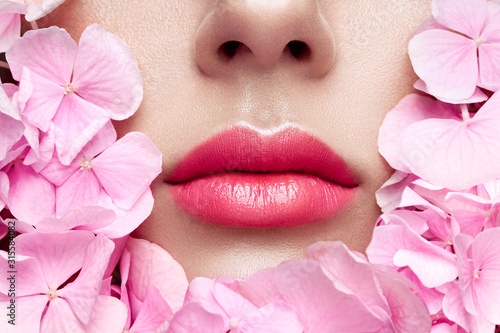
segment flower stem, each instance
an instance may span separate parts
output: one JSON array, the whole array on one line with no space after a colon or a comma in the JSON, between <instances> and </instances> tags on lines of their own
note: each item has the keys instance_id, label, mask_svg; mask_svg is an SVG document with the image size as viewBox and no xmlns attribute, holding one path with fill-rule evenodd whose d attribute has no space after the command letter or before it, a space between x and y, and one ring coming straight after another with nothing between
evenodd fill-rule
<instances>
[{"instance_id":1,"label":"flower stem","mask_svg":"<svg viewBox=\"0 0 500 333\"><path fill-rule=\"evenodd\" d=\"M31 23L31 26L33 30L37 30L39 29L37 24L35 19L34 21L29 22Z\"/></svg>"},{"instance_id":2,"label":"flower stem","mask_svg":"<svg viewBox=\"0 0 500 333\"><path fill-rule=\"evenodd\" d=\"M9 64L5 61L0 61L0 67L3 68L10 69L10 68Z\"/></svg>"},{"instance_id":3,"label":"flower stem","mask_svg":"<svg viewBox=\"0 0 500 333\"><path fill-rule=\"evenodd\" d=\"M463 121L467 123L470 119L470 117L467 105L465 104L461 104L460 106L462 114Z\"/></svg>"}]
</instances>

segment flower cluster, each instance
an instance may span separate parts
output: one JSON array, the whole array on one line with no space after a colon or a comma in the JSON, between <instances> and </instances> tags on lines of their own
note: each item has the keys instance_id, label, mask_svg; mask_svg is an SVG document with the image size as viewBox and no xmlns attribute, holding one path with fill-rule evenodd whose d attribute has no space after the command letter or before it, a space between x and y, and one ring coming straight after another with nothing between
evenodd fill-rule
<instances>
[{"instance_id":1,"label":"flower cluster","mask_svg":"<svg viewBox=\"0 0 500 333\"><path fill-rule=\"evenodd\" d=\"M119 139L110 120L123 120L134 114L142 100L142 79L136 62L125 42L97 25L87 27L77 44L65 30L55 27L37 29L36 20L55 9L63 0L0 0L0 49L8 60L0 64L9 69L17 84L0 84L0 239L7 240L8 250L0 252L0 332L127 332L206 333L270 332L356 332L494 332L500 318L500 168L500 0L432 0L432 13L411 36L408 44L410 59L420 80L414 85L421 93L408 95L388 114L379 132L380 153L396 171L376 195L384 213L379 219L366 257L337 242L314 244L307 249L307 259L288 261L242 280L195 278L189 285L182 267L161 247L128 235L148 217L154 204L149 185L161 171L161 153L144 134L132 131ZM21 35L21 19L31 22L33 29Z\"/></svg>"},{"instance_id":2,"label":"flower cluster","mask_svg":"<svg viewBox=\"0 0 500 333\"><path fill-rule=\"evenodd\" d=\"M377 200L384 213L379 219L367 252L370 262L390 266L415 284L433 320L432 332L493 332L500 322L500 249L497 245L500 240L500 24L500 1L433 0L432 15L421 24L409 41L409 55L415 70L421 79L414 86L427 94L409 94L388 114L380 130L379 141L380 152L396 171L377 193Z\"/></svg>"}]
</instances>

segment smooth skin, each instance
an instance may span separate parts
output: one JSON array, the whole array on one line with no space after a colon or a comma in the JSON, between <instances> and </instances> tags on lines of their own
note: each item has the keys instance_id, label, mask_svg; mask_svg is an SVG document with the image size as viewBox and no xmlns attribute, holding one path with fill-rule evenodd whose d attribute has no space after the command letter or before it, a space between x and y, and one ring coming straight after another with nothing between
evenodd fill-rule
<instances>
[{"instance_id":1,"label":"smooth skin","mask_svg":"<svg viewBox=\"0 0 500 333\"><path fill-rule=\"evenodd\" d=\"M430 12L430 0L147 0L69 0L38 24L44 26L57 25L66 29L77 40L87 25L97 23L126 41L137 59L144 79L144 100L137 113L130 119L115 124L120 136L130 131L142 131L150 137L163 154L163 172L152 184L155 203L153 214L132 234L163 246L184 267L189 279L199 276L215 277L219 275L242 278L258 270L277 265L284 260L304 257L307 246L318 241L341 240L353 250L364 251L369 243L374 225L380 212L375 200L375 192L390 176L392 171L377 152L378 129L385 115L402 97L413 91L412 85L417 80L412 70L405 45L406 40L413 30ZM314 135L327 144L347 162L360 186L354 200L338 213L323 221L299 227L276 229L237 229L206 224L191 217L173 203L165 178L187 152L211 136L242 121L261 129L272 129L284 123L291 123ZM301 41L290 48L290 41ZM240 43L223 44L234 40Z\"/></svg>"}]
</instances>

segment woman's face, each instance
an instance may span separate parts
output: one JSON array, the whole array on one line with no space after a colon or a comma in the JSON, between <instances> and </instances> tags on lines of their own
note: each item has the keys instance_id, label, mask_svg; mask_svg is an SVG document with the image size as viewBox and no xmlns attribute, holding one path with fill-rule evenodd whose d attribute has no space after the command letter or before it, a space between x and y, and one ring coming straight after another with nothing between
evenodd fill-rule
<instances>
[{"instance_id":1,"label":"woman's face","mask_svg":"<svg viewBox=\"0 0 500 333\"><path fill-rule=\"evenodd\" d=\"M156 204L151 215L133 235L161 244L185 269L188 277L225 275L232 277L243 277L287 259L303 257L307 246L319 240L341 240L354 250L364 251L370 240L374 224L380 212L375 201L375 192L390 175L392 171L377 153L377 133L384 116L402 97L410 92L415 81L405 47L405 40L422 19L429 14L430 0L161 0L135 1L69 0L52 14L43 25L55 24L65 28L77 39L87 25L97 23L126 41L137 59L144 79L144 99L138 111L131 119L115 124L120 136L132 130L147 133L163 154L163 172L151 185ZM345 204L326 210L324 201L342 201L320 186L316 188L328 194L313 194L315 187L304 185L304 175L293 174L281 175L238 173L214 176L215 182L203 181L189 190L184 189L182 203L173 199L179 188L166 182L184 157L197 146L215 135L236 126L248 129L267 146L249 149L250 155L256 151L271 150L276 163L281 148L287 164L295 152L287 150L287 142L276 138L283 129L308 133L322 142L342 158L358 186L339 196L349 197ZM265 224L268 220L273 227L284 216L300 226L265 228L239 228L203 222L225 215L230 220L238 220L238 201L251 198L273 203L243 207L243 220L250 224ZM307 156L310 137L290 143ZM222 144L241 148L241 142L251 138L247 135ZM249 171L238 165L228 166L226 162L220 169ZM200 200L208 200L210 207L195 207ZM299 200L303 207L294 206L293 200ZM259 156L247 156L252 162ZM230 189L232 197L223 197ZM202 189L209 185L217 189Z\"/></svg>"}]
</instances>

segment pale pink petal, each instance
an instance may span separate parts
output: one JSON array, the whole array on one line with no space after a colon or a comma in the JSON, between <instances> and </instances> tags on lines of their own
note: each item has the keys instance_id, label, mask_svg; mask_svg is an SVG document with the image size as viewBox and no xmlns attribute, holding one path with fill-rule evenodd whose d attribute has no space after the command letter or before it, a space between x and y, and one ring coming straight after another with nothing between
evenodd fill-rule
<instances>
[{"instance_id":1,"label":"pale pink petal","mask_svg":"<svg viewBox=\"0 0 500 333\"><path fill-rule=\"evenodd\" d=\"M244 317L241 323L241 331L247 333L280 333L284 332L291 333L303 333L303 327L294 309L285 303L281 302L275 302L249 313Z\"/></svg>"},{"instance_id":2,"label":"pale pink petal","mask_svg":"<svg viewBox=\"0 0 500 333\"><path fill-rule=\"evenodd\" d=\"M409 43L409 54L414 69L417 75L426 83L428 92L444 98L454 100L461 100L469 98L475 92L478 79L478 67L475 43L470 39L450 31L434 29L434 30L425 31L415 36Z\"/></svg>"},{"instance_id":3,"label":"pale pink petal","mask_svg":"<svg viewBox=\"0 0 500 333\"><path fill-rule=\"evenodd\" d=\"M116 215L116 218L113 223L105 227L92 230L96 233L101 233L105 235L109 238L117 238L122 237L130 233L138 227L150 214L153 208L154 200L151 190L148 188L139 198L133 207L129 210L123 210L119 208L112 202L110 197L106 195L102 197L107 197L105 201L100 201L101 206L114 211Z\"/></svg>"},{"instance_id":4,"label":"pale pink petal","mask_svg":"<svg viewBox=\"0 0 500 333\"><path fill-rule=\"evenodd\" d=\"M92 159L99 154L111 146L115 143L117 138L117 134L115 129L111 121L108 121L103 127L82 149L81 154L88 160Z\"/></svg>"},{"instance_id":5,"label":"pale pink petal","mask_svg":"<svg viewBox=\"0 0 500 333\"><path fill-rule=\"evenodd\" d=\"M83 326L85 333L122 333L124 329L125 323L127 316L127 308L121 301L114 297L101 295L98 296L88 324Z\"/></svg>"},{"instance_id":6,"label":"pale pink petal","mask_svg":"<svg viewBox=\"0 0 500 333\"><path fill-rule=\"evenodd\" d=\"M197 333L201 332L206 333L221 333L226 331L223 319L220 315L214 314L207 311L200 305L195 303L191 303L184 306L174 314L168 328L167 333Z\"/></svg>"},{"instance_id":7,"label":"pale pink petal","mask_svg":"<svg viewBox=\"0 0 500 333\"><path fill-rule=\"evenodd\" d=\"M382 186L376 193L376 197L377 203L381 209L383 213L389 212L399 207L401 201L401 197L404 189L409 185L417 178L415 175L409 174L396 170L393 174Z\"/></svg>"},{"instance_id":8,"label":"pale pink petal","mask_svg":"<svg viewBox=\"0 0 500 333\"><path fill-rule=\"evenodd\" d=\"M215 282L211 288L213 295L213 297L230 319L231 318L241 318L247 314L257 309L256 307L242 296L227 287L222 284Z\"/></svg>"},{"instance_id":9,"label":"pale pink petal","mask_svg":"<svg viewBox=\"0 0 500 333\"><path fill-rule=\"evenodd\" d=\"M259 271L248 277L245 280L239 281L239 291L241 295L258 307L262 307L274 301L283 301L283 298L278 288L275 278L276 269L272 268Z\"/></svg>"},{"instance_id":10,"label":"pale pink petal","mask_svg":"<svg viewBox=\"0 0 500 333\"><path fill-rule=\"evenodd\" d=\"M71 162L88 142L102 129L109 120L109 116L107 116L105 111L86 101L81 98L74 93L71 93L65 96L53 120L56 129L55 134L55 144L58 156L62 164L69 165Z\"/></svg>"},{"instance_id":11,"label":"pale pink petal","mask_svg":"<svg viewBox=\"0 0 500 333\"><path fill-rule=\"evenodd\" d=\"M52 158L54 152L55 144L55 130L53 122L49 127L49 131L42 135L39 146L39 158L37 162L31 164L32 168L37 172L39 172L49 163Z\"/></svg>"},{"instance_id":12,"label":"pale pink petal","mask_svg":"<svg viewBox=\"0 0 500 333\"><path fill-rule=\"evenodd\" d=\"M0 81L0 112L9 116L14 119L21 120L19 113L19 111L14 103L11 99L13 99L13 95L18 91L17 87L11 84L3 84L2 85Z\"/></svg>"},{"instance_id":13,"label":"pale pink petal","mask_svg":"<svg viewBox=\"0 0 500 333\"><path fill-rule=\"evenodd\" d=\"M0 279L0 293L7 295L9 294L9 290L15 294L15 296L19 297L46 293L49 290L42 270L38 262L35 258L31 258L17 254L15 259L16 261L14 266L7 260L13 260L13 253L0 252L0 266L3 272L2 279ZM11 287L11 282L14 282L15 287ZM14 280L8 280L14 275ZM14 241L18 241L16 237Z\"/></svg>"},{"instance_id":14,"label":"pale pink petal","mask_svg":"<svg viewBox=\"0 0 500 333\"><path fill-rule=\"evenodd\" d=\"M4 208L7 203L8 205L8 199L9 187L10 187L9 183L9 179L6 173L0 171L0 211Z\"/></svg>"},{"instance_id":15,"label":"pale pink petal","mask_svg":"<svg viewBox=\"0 0 500 333\"><path fill-rule=\"evenodd\" d=\"M500 88L500 65L498 60L500 56L500 37L497 37L497 40L493 42L485 42L479 49L479 78L481 86L489 90L496 91ZM500 35L500 24L497 24L497 28L495 32L496 36ZM500 21L500 13L498 13L495 18L497 22Z\"/></svg>"},{"instance_id":16,"label":"pale pink petal","mask_svg":"<svg viewBox=\"0 0 500 333\"><path fill-rule=\"evenodd\" d=\"M84 31L80 39L77 56L75 61L74 78L75 91L84 99L108 111L111 118L115 120L121 120L130 117L137 109L141 103L143 94L142 87L142 79L137 62L125 42L116 36L106 31L96 24L92 24Z\"/></svg>"},{"instance_id":17,"label":"pale pink petal","mask_svg":"<svg viewBox=\"0 0 500 333\"><path fill-rule=\"evenodd\" d=\"M195 277L190 283L184 299L184 304L195 303L200 304L206 310L212 313L220 314L224 319L226 323L229 317L225 310L214 297L213 289L214 285L214 280L204 277ZM229 295L234 298L238 296L233 293ZM250 310L256 309L255 306L251 306Z\"/></svg>"},{"instance_id":18,"label":"pale pink petal","mask_svg":"<svg viewBox=\"0 0 500 333\"><path fill-rule=\"evenodd\" d=\"M472 95L468 98L460 100L456 100L450 99L434 94L433 96L442 101L446 103L455 104L469 104L482 102L487 100L488 97L480 88L476 87L476 89ZM414 88L429 94L429 91L427 90L427 86L424 81L419 79L414 85Z\"/></svg>"},{"instance_id":19,"label":"pale pink petal","mask_svg":"<svg viewBox=\"0 0 500 333\"><path fill-rule=\"evenodd\" d=\"M7 306L10 306L10 297L2 301L0 297L0 331L6 333L16 333L39 332L40 328L41 317L48 299L46 295L38 295L34 296L17 298L15 300L15 313L13 317L9 317L10 311ZM8 322L14 320L10 323Z\"/></svg>"},{"instance_id":20,"label":"pale pink petal","mask_svg":"<svg viewBox=\"0 0 500 333\"><path fill-rule=\"evenodd\" d=\"M47 218L42 220L36 224L36 230L43 232L59 232L72 229L93 231L93 230L105 227L114 222L116 218L114 211L98 206L85 206L71 209L59 219L51 218Z\"/></svg>"},{"instance_id":21,"label":"pale pink petal","mask_svg":"<svg viewBox=\"0 0 500 333\"><path fill-rule=\"evenodd\" d=\"M1 8L2 3L0 3L0 52L6 52L21 35L21 16L19 13L15 13L5 12L2 7ZM8 2L3 1L7 4Z\"/></svg>"},{"instance_id":22,"label":"pale pink petal","mask_svg":"<svg viewBox=\"0 0 500 333\"><path fill-rule=\"evenodd\" d=\"M485 216L484 212L476 212L465 210L459 210L459 209L452 212L453 223L457 223L458 231L459 233L466 234L470 236L475 237L481 232L485 225Z\"/></svg>"},{"instance_id":23,"label":"pale pink petal","mask_svg":"<svg viewBox=\"0 0 500 333\"><path fill-rule=\"evenodd\" d=\"M384 264L396 268L409 266L412 269L426 287L432 288L455 279L458 275L455 256L451 253L439 247L433 245L423 238L418 235L408 227L403 225L388 225L375 228L372 240L366 251L370 262L380 264Z\"/></svg>"},{"instance_id":24,"label":"pale pink petal","mask_svg":"<svg viewBox=\"0 0 500 333\"><path fill-rule=\"evenodd\" d=\"M84 329L83 329L81 324L74 314L66 300L56 297L51 300L43 317L41 326L40 333L64 333L68 332L77 333L85 333Z\"/></svg>"},{"instance_id":25,"label":"pale pink petal","mask_svg":"<svg viewBox=\"0 0 500 333\"><path fill-rule=\"evenodd\" d=\"M391 319L397 333L414 333L418 332L425 333L430 331L431 321L428 313L424 305L403 282L382 274L377 274L377 279L390 308Z\"/></svg>"},{"instance_id":26,"label":"pale pink petal","mask_svg":"<svg viewBox=\"0 0 500 333\"><path fill-rule=\"evenodd\" d=\"M323 272L320 266L312 261L304 261L292 260L280 264L276 269L275 281L285 302L295 308L304 326L304 330L318 333L339 332L365 332L376 331L383 324L360 300L357 296L340 290ZM358 318L364 318L360 322Z\"/></svg>"},{"instance_id":27,"label":"pale pink petal","mask_svg":"<svg viewBox=\"0 0 500 333\"><path fill-rule=\"evenodd\" d=\"M27 67L23 67L20 86L24 89L28 89L32 90L30 97L27 101L21 114L26 118L29 123L37 127L43 132L47 132L50 128L50 124L62 102L64 97L64 88L51 80L40 75Z\"/></svg>"},{"instance_id":28,"label":"pale pink petal","mask_svg":"<svg viewBox=\"0 0 500 333\"><path fill-rule=\"evenodd\" d=\"M458 107L447 105L429 97L416 94L410 94L403 98L392 110L388 112L381 127L380 126L378 141L379 150L382 155L393 168L405 172L409 172L409 169L402 160L400 154L397 149L397 144L400 136L407 127L415 123L428 118L459 119L458 115L459 111Z\"/></svg>"},{"instance_id":29,"label":"pale pink petal","mask_svg":"<svg viewBox=\"0 0 500 333\"><path fill-rule=\"evenodd\" d=\"M359 297L367 307L378 307L389 314L390 311L387 302L381 293L372 268L368 262L364 262L355 257L342 242L319 242L307 248L307 255L308 259L317 261L323 269L331 275L332 279L341 283Z\"/></svg>"},{"instance_id":30,"label":"pale pink petal","mask_svg":"<svg viewBox=\"0 0 500 333\"><path fill-rule=\"evenodd\" d=\"M454 240L454 245L457 256L457 263L459 275L460 291L465 309L471 314L476 316L479 315L479 310L476 296L474 288L474 265L471 259L468 255L470 247L473 241L473 237L463 234L458 234Z\"/></svg>"},{"instance_id":31,"label":"pale pink petal","mask_svg":"<svg viewBox=\"0 0 500 333\"><path fill-rule=\"evenodd\" d=\"M13 76L16 80L20 80L23 65L28 67L31 72L36 74L61 86L68 85L70 81L77 49L76 43L67 32L63 29L54 26L49 28L28 31L7 51L6 56L8 62Z\"/></svg>"},{"instance_id":32,"label":"pale pink petal","mask_svg":"<svg viewBox=\"0 0 500 333\"><path fill-rule=\"evenodd\" d=\"M46 179L56 186L60 186L64 184L72 175L80 169L81 165L85 160L83 156L79 155L68 166L61 164L59 160L56 156L52 156L50 161L40 172Z\"/></svg>"},{"instance_id":33,"label":"pale pink petal","mask_svg":"<svg viewBox=\"0 0 500 333\"><path fill-rule=\"evenodd\" d=\"M90 243L86 249L85 258L80 272L76 280L70 283L58 292L61 297L65 298L71 307L77 318L84 324L88 324L91 317L93 307L99 294L104 273L109 261L110 256L114 248L114 243L104 236L100 234L96 236L94 240Z\"/></svg>"},{"instance_id":34,"label":"pale pink petal","mask_svg":"<svg viewBox=\"0 0 500 333\"><path fill-rule=\"evenodd\" d=\"M114 245L114 249L110 257L109 263L104 274L105 277L111 276L113 273L126 247L127 242L129 237L129 235L128 235L118 238L110 239L113 241ZM105 236L109 238L106 234ZM123 279L123 276L120 277ZM93 232L97 234L99 233Z\"/></svg>"},{"instance_id":35,"label":"pale pink petal","mask_svg":"<svg viewBox=\"0 0 500 333\"><path fill-rule=\"evenodd\" d=\"M477 297L477 301L485 318L493 323L500 324L500 304L498 301L500 298L500 248L498 245L500 238L500 228L492 228L484 231L477 236L472 244L472 259L474 263L474 270L478 272L478 278L473 277L473 287Z\"/></svg>"},{"instance_id":36,"label":"pale pink petal","mask_svg":"<svg viewBox=\"0 0 500 333\"><path fill-rule=\"evenodd\" d=\"M465 0L434 0L432 3L432 14L440 24L450 29L460 32L473 38L479 36L482 31L487 15L487 0L477 0L473 1Z\"/></svg>"},{"instance_id":37,"label":"pale pink petal","mask_svg":"<svg viewBox=\"0 0 500 333\"><path fill-rule=\"evenodd\" d=\"M173 314L172 311L163 297L156 287L152 287L148 292L141 309L134 323L130 329L131 332L138 333L142 333L153 332Z\"/></svg>"},{"instance_id":38,"label":"pale pink petal","mask_svg":"<svg viewBox=\"0 0 500 333\"><path fill-rule=\"evenodd\" d=\"M161 164L162 162L161 153L145 134L138 132L132 132L127 134L95 158L92 164L93 169L103 187L113 200L114 203L119 207L126 210L131 208L142 194L161 171Z\"/></svg>"},{"instance_id":39,"label":"pale pink petal","mask_svg":"<svg viewBox=\"0 0 500 333\"><path fill-rule=\"evenodd\" d=\"M36 258L44 274L47 285L51 290L55 290L65 282L70 277L82 267L87 246L95 237L91 232L83 231L69 231L71 232L49 234L43 233L30 233L19 235L16 239L17 253Z\"/></svg>"},{"instance_id":40,"label":"pale pink petal","mask_svg":"<svg viewBox=\"0 0 500 333\"><path fill-rule=\"evenodd\" d=\"M4 94L5 99L8 99L2 89L0 88L0 148L0 161L6 157L7 153L14 144L19 141L22 136L24 132L25 127L20 119L16 119L7 114L3 113L2 107L4 103L1 101ZM7 103L10 101L6 101Z\"/></svg>"},{"instance_id":41,"label":"pale pink petal","mask_svg":"<svg viewBox=\"0 0 500 333\"><path fill-rule=\"evenodd\" d=\"M128 284L131 291L142 301L144 300L150 287L156 287L167 301L167 302L174 312L181 307L183 302L188 285L187 279L183 269L178 262L175 261L170 254L156 244L140 239L129 238L127 248L131 254L131 262L129 279Z\"/></svg>"},{"instance_id":42,"label":"pale pink petal","mask_svg":"<svg viewBox=\"0 0 500 333\"><path fill-rule=\"evenodd\" d=\"M495 328L494 324L488 321L482 316L474 316L467 312L463 305L459 289L457 283L450 286L446 292L443 302L443 311L447 318L458 324L466 330L466 332L480 333L485 332L494 332Z\"/></svg>"},{"instance_id":43,"label":"pale pink petal","mask_svg":"<svg viewBox=\"0 0 500 333\"><path fill-rule=\"evenodd\" d=\"M463 190L492 179L500 177L500 169L496 167L500 162L500 134L497 130L500 126L500 115L488 115L480 116L481 109L475 117L468 122L462 122L453 120L435 119L427 119L414 124L407 128L402 134L399 141L398 148L402 159L414 174L434 184L454 190Z\"/></svg>"},{"instance_id":44,"label":"pale pink petal","mask_svg":"<svg viewBox=\"0 0 500 333\"><path fill-rule=\"evenodd\" d=\"M92 170L83 169L83 170L78 169L65 183L56 189L56 216L61 217L71 209L83 206L98 206L100 197L103 195L101 186L98 180Z\"/></svg>"},{"instance_id":45,"label":"pale pink petal","mask_svg":"<svg viewBox=\"0 0 500 333\"><path fill-rule=\"evenodd\" d=\"M54 9L64 2L64 0L45 0L39 1L33 0L28 2L29 4L28 11L26 15L26 20L31 22L32 21L39 19L53 11Z\"/></svg>"},{"instance_id":46,"label":"pale pink petal","mask_svg":"<svg viewBox=\"0 0 500 333\"><path fill-rule=\"evenodd\" d=\"M31 167L17 163L8 172L10 182L9 197L9 209L14 216L19 219L32 224L36 224L40 220L46 217L53 217L55 213L55 190L53 185L42 176L35 173ZM44 201L39 199L44 197Z\"/></svg>"}]
</instances>

